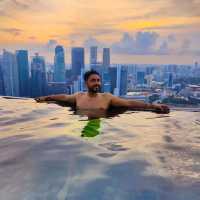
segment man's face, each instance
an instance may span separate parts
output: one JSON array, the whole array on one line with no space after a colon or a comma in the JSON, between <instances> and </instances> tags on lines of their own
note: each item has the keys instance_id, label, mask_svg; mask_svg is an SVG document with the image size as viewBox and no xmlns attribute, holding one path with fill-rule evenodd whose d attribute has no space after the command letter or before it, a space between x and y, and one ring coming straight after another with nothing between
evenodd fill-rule
<instances>
[{"instance_id":1,"label":"man's face","mask_svg":"<svg viewBox=\"0 0 200 200\"><path fill-rule=\"evenodd\" d=\"M92 74L92 76L91 74L86 82L86 85L88 89L89 92L96 93L100 92L101 88L101 81L100 76L96 74Z\"/></svg>"}]
</instances>

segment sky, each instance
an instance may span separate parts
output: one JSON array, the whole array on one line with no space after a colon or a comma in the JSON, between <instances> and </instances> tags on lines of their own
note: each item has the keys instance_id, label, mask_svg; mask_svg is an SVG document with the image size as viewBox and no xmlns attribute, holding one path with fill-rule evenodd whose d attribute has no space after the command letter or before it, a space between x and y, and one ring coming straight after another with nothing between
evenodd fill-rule
<instances>
[{"instance_id":1,"label":"sky","mask_svg":"<svg viewBox=\"0 0 200 200\"><path fill-rule=\"evenodd\" d=\"M54 49L57 44L64 45L66 52L66 62L71 63L70 48L73 46L82 46L86 48L86 63L89 59L88 50L91 45L98 45L99 49L99 61L101 61L101 53L103 47L111 47L111 62L116 63L173 64L192 64L196 61L200 63L200 0L101 0L97 0L93 1L89 0L0 0L0 50L7 49L13 51L20 49L28 49L31 57L36 51L45 56L48 62L53 62Z\"/></svg>"}]
</instances>

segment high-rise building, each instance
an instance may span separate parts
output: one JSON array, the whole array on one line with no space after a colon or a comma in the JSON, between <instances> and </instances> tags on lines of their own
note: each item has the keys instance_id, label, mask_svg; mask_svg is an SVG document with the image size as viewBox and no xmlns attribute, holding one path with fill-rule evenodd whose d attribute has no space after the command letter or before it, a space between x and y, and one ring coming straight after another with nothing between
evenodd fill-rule
<instances>
[{"instance_id":1,"label":"high-rise building","mask_svg":"<svg viewBox=\"0 0 200 200\"><path fill-rule=\"evenodd\" d=\"M33 97L44 96L46 93L46 84L47 86L46 79L45 61L44 59L41 55L40 57L36 52L36 55L32 58L31 67L31 96Z\"/></svg>"},{"instance_id":2,"label":"high-rise building","mask_svg":"<svg viewBox=\"0 0 200 200\"><path fill-rule=\"evenodd\" d=\"M128 73L127 73L128 71L126 67L120 65L118 66L117 67L117 78L116 87L114 91L114 95L118 96L122 96L127 94L127 79Z\"/></svg>"},{"instance_id":3,"label":"high-rise building","mask_svg":"<svg viewBox=\"0 0 200 200\"><path fill-rule=\"evenodd\" d=\"M3 76L2 62L2 58L0 55L0 95L5 95L5 90Z\"/></svg>"},{"instance_id":4,"label":"high-rise building","mask_svg":"<svg viewBox=\"0 0 200 200\"><path fill-rule=\"evenodd\" d=\"M151 88L152 87L153 75L151 74L147 74L145 77L146 82L148 87Z\"/></svg>"},{"instance_id":5,"label":"high-rise building","mask_svg":"<svg viewBox=\"0 0 200 200\"><path fill-rule=\"evenodd\" d=\"M26 50L17 50L16 53L16 57L18 69L19 79L19 90L20 96L24 97L28 97L30 95L29 88L29 70L28 55L28 51Z\"/></svg>"},{"instance_id":6,"label":"high-rise building","mask_svg":"<svg viewBox=\"0 0 200 200\"><path fill-rule=\"evenodd\" d=\"M103 67L107 67L105 68L110 67L110 48L103 48Z\"/></svg>"},{"instance_id":7,"label":"high-rise building","mask_svg":"<svg viewBox=\"0 0 200 200\"><path fill-rule=\"evenodd\" d=\"M66 69L66 70L65 74L66 78L67 81L71 80L72 74L72 69Z\"/></svg>"},{"instance_id":8,"label":"high-rise building","mask_svg":"<svg viewBox=\"0 0 200 200\"><path fill-rule=\"evenodd\" d=\"M172 88L173 84L173 74L172 73L168 73L168 79L167 86L171 88Z\"/></svg>"},{"instance_id":9,"label":"high-rise building","mask_svg":"<svg viewBox=\"0 0 200 200\"><path fill-rule=\"evenodd\" d=\"M72 74L73 78L77 78L80 74L81 76L81 69L84 69L84 48L80 47L76 47L72 48L72 54L71 52L72 58Z\"/></svg>"},{"instance_id":10,"label":"high-rise building","mask_svg":"<svg viewBox=\"0 0 200 200\"><path fill-rule=\"evenodd\" d=\"M145 72L143 71L138 71L137 74L137 84L142 85L146 84L145 83Z\"/></svg>"},{"instance_id":11,"label":"high-rise building","mask_svg":"<svg viewBox=\"0 0 200 200\"><path fill-rule=\"evenodd\" d=\"M54 79L54 75L53 71L50 70L46 72L47 76L46 75L47 79L47 82L55 82L53 81ZM57 83L59 83L58 81Z\"/></svg>"},{"instance_id":12,"label":"high-rise building","mask_svg":"<svg viewBox=\"0 0 200 200\"><path fill-rule=\"evenodd\" d=\"M111 93L115 94L114 93L114 89L116 88L117 78L117 67L110 67L109 70L110 77L111 83Z\"/></svg>"},{"instance_id":13,"label":"high-rise building","mask_svg":"<svg viewBox=\"0 0 200 200\"><path fill-rule=\"evenodd\" d=\"M100 74L102 75L103 71L104 73L104 68L102 67L102 63L98 63L90 65L91 69L95 70L96 71Z\"/></svg>"},{"instance_id":14,"label":"high-rise building","mask_svg":"<svg viewBox=\"0 0 200 200\"><path fill-rule=\"evenodd\" d=\"M60 93L70 94L70 85L64 82L48 82L47 85L47 94L49 95L62 94Z\"/></svg>"},{"instance_id":15,"label":"high-rise building","mask_svg":"<svg viewBox=\"0 0 200 200\"><path fill-rule=\"evenodd\" d=\"M195 68L198 68L198 62L195 62L194 65Z\"/></svg>"},{"instance_id":16,"label":"high-rise building","mask_svg":"<svg viewBox=\"0 0 200 200\"><path fill-rule=\"evenodd\" d=\"M90 47L90 65L93 65L97 64L97 46L94 46Z\"/></svg>"},{"instance_id":17,"label":"high-rise building","mask_svg":"<svg viewBox=\"0 0 200 200\"><path fill-rule=\"evenodd\" d=\"M105 70L102 74L102 91L105 92L111 92L111 88L112 90L111 85L111 78L108 70Z\"/></svg>"},{"instance_id":18,"label":"high-rise building","mask_svg":"<svg viewBox=\"0 0 200 200\"><path fill-rule=\"evenodd\" d=\"M197 61L196 63L195 61L194 65L193 74L194 77L200 77L200 66ZM190 71L192 71L191 69Z\"/></svg>"},{"instance_id":19,"label":"high-rise building","mask_svg":"<svg viewBox=\"0 0 200 200\"><path fill-rule=\"evenodd\" d=\"M146 70L146 74L149 75L153 73L154 67L147 67Z\"/></svg>"},{"instance_id":20,"label":"high-rise building","mask_svg":"<svg viewBox=\"0 0 200 200\"><path fill-rule=\"evenodd\" d=\"M128 75L127 70L128 72L127 68L122 66L121 69L121 75L120 79L121 77L120 83L121 81L120 88L120 96L126 95L127 93L127 83Z\"/></svg>"},{"instance_id":21,"label":"high-rise building","mask_svg":"<svg viewBox=\"0 0 200 200\"><path fill-rule=\"evenodd\" d=\"M54 81L57 82L65 82L65 55L64 50L62 46L58 45L59 46L56 46L55 50L54 65Z\"/></svg>"},{"instance_id":22,"label":"high-rise building","mask_svg":"<svg viewBox=\"0 0 200 200\"><path fill-rule=\"evenodd\" d=\"M5 95L10 96L19 96L19 82L18 69L17 65L16 58L15 54L12 53L5 50L3 51L2 62L3 79L5 90Z\"/></svg>"}]
</instances>

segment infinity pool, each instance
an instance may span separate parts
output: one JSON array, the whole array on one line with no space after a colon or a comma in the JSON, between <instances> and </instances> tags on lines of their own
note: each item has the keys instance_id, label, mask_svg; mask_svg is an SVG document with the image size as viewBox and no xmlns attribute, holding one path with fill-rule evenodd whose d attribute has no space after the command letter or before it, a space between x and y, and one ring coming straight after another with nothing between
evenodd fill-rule
<instances>
[{"instance_id":1,"label":"infinity pool","mask_svg":"<svg viewBox=\"0 0 200 200\"><path fill-rule=\"evenodd\" d=\"M5 200L123 200L200 200L200 113L190 109L179 110L175 109L168 115L157 114L148 112L126 112L111 118L99 118L97 127L98 133L93 137L88 137L82 133L87 129L89 123L86 116L74 115L71 109L54 104L38 103L30 99L5 99L0 97L0 199Z\"/></svg>"}]
</instances>

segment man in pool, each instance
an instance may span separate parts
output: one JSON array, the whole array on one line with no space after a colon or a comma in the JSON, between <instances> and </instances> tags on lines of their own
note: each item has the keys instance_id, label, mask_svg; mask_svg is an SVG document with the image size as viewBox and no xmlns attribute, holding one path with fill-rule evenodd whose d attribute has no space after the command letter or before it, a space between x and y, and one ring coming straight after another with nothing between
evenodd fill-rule
<instances>
[{"instance_id":1,"label":"man in pool","mask_svg":"<svg viewBox=\"0 0 200 200\"><path fill-rule=\"evenodd\" d=\"M125 108L128 110L152 111L154 112L166 114L170 112L170 110L168 106L163 104L151 104L140 101L124 99L113 95L109 93L102 93L100 92L101 88L101 79L100 74L96 71L92 70L85 72L84 77L85 83L88 90L87 92L78 92L74 94L70 95L62 94L56 95L52 95L35 98L36 102L49 102L54 101L61 102L73 105L75 105L76 109L79 110L93 110L95 113L95 110L100 110L105 111L109 109L110 107L119 108Z\"/></svg>"}]
</instances>

